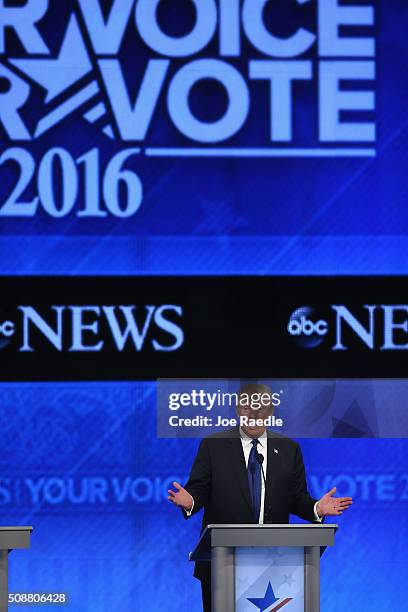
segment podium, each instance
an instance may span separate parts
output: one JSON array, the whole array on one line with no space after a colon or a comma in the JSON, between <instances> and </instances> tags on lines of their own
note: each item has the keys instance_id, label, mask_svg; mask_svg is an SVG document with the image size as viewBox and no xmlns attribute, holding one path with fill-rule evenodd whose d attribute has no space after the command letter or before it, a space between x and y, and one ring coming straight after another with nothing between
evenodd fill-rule
<instances>
[{"instance_id":1,"label":"podium","mask_svg":"<svg viewBox=\"0 0 408 612\"><path fill-rule=\"evenodd\" d=\"M23 526L21 527L0 527L0 612L7 612L8 608L8 554L14 549L30 548L30 538L33 527L27 526Z\"/></svg>"},{"instance_id":2,"label":"podium","mask_svg":"<svg viewBox=\"0 0 408 612\"><path fill-rule=\"evenodd\" d=\"M196 547L189 557L191 561L211 561L212 612L258 612L264 610L285 610L285 606L290 603L287 612L320 612L320 557L326 547L334 545L334 535L337 529L337 524L317 524L215 524L206 526Z\"/></svg>"}]
</instances>

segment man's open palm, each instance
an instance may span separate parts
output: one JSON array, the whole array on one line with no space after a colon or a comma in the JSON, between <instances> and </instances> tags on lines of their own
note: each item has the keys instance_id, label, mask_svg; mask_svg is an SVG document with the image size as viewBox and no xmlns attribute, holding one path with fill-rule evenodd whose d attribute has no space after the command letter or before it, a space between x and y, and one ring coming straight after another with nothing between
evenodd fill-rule
<instances>
[{"instance_id":1,"label":"man's open palm","mask_svg":"<svg viewBox=\"0 0 408 612\"><path fill-rule=\"evenodd\" d=\"M177 489L174 492L172 489L168 490L169 495L168 500L178 506L183 508L188 511L191 510L193 503L193 499L191 495L177 482L173 482L173 486Z\"/></svg>"},{"instance_id":2,"label":"man's open palm","mask_svg":"<svg viewBox=\"0 0 408 612\"><path fill-rule=\"evenodd\" d=\"M336 491L336 487L333 487L330 491L325 494L319 501L317 507L318 514L321 516L335 516L340 515L351 506L352 502L352 497L345 497L337 498L333 497Z\"/></svg>"}]
</instances>

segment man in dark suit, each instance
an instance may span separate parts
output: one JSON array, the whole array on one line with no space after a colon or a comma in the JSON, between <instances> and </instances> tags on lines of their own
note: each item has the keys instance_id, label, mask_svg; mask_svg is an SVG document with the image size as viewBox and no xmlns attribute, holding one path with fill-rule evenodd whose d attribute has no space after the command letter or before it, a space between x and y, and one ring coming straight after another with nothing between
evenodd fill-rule
<instances>
[{"instance_id":1,"label":"man in dark suit","mask_svg":"<svg viewBox=\"0 0 408 612\"><path fill-rule=\"evenodd\" d=\"M309 522L321 522L325 516L338 516L352 504L352 498L334 498L335 487L318 500L314 499L308 494L303 460L300 446L290 439L266 430L263 420L273 413L272 400L261 407L254 409L251 402L242 402L243 397L259 398L260 394L268 394L272 399L272 392L265 384L253 383L242 387L239 393L237 413L241 420L241 426L202 440L187 483L184 488L177 482L173 483L176 491L169 490L169 500L183 509L184 517L188 518L204 508L202 532L208 524L289 523L289 514L294 514ZM201 581L204 612L211 612L211 572L210 563L200 562L195 565L194 575ZM266 487L263 478L262 467L265 475Z\"/></svg>"}]
</instances>

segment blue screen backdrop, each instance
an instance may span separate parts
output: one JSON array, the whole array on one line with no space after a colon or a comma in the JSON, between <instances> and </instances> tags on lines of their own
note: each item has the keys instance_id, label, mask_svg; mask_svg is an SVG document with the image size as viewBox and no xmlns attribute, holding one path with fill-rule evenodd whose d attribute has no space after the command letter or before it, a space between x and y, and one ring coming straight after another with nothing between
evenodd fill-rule
<instances>
[{"instance_id":1,"label":"blue screen backdrop","mask_svg":"<svg viewBox=\"0 0 408 612\"><path fill-rule=\"evenodd\" d=\"M200 590L187 557L198 536L200 523L199 516L187 522L166 499L166 491L172 480L185 480L198 444L196 440L165 440L156 438L155 383L115 383L1 384L2 423L0 500L3 523L34 524L31 551L14 551L10 557L11 591L61 590L69 593L73 610L170 610L183 609L200 610ZM322 561L322 611L371 610L390 603L404 607L408 594L408 571L406 560L408 493L408 444L406 440L353 439L349 440L301 440L311 494L319 496L333 485L340 495L353 495L354 507L343 517L339 517L336 545L326 551Z\"/></svg>"},{"instance_id":2,"label":"blue screen backdrop","mask_svg":"<svg viewBox=\"0 0 408 612\"><path fill-rule=\"evenodd\" d=\"M0 136L4 149L15 145L33 157L33 175L24 184L20 200L29 203L36 194L37 175L41 174L43 204L34 212L0 217L0 257L3 272L17 274L349 274L402 274L407 272L406 154L408 137L407 80L403 77L408 60L406 6L399 0L390 0L386 3L364 0L357 5L373 8L372 27L351 26L350 30L374 41L373 56L357 58L369 61L374 79L347 81L344 90L372 91L374 99L359 101L363 109L373 104L373 111L340 111L342 120L355 121L357 135L359 123L369 119L375 133L373 142L352 142L357 151L347 156L326 157L325 149L348 148L345 141L324 142L318 135L318 121L323 111L317 97L319 65L325 54L314 46L298 57L311 63L312 79L293 85L292 132L290 141L269 140L269 92L265 82L248 79L249 62L267 58L241 35L242 46L235 57L220 55L218 29L204 48L185 57L166 58L146 45L134 23L133 11L118 36L118 53L102 46L113 38L106 35L92 44L84 15L77 6L102 6L106 19L113 2L83 3L51 1L38 29L51 57L31 59L16 36L6 38L7 77L30 83L29 97L21 112L31 138L39 121L56 105L58 109L82 90L79 84L98 82L98 92L76 111L66 115L49 130L31 140L18 140L0 124ZM181 67L206 58L223 62L223 67L241 72L249 91L250 108L246 122L238 132L214 145L187 138L169 118L168 91ZM90 180L88 187L95 197L108 164L117 151L136 150L123 166L138 175L144 191L140 203L137 188L133 195L139 207L125 219L110 213L106 216L77 216L85 201L83 162L65 160L69 186L79 180L77 194L64 207L61 201L60 177L54 181L55 206L46 189L47 169L40 173L41 161L52 148L61 148L75 161L93 150L99 154L99 186ZM120 103L101 83L100 61L105 52L122 67L126 88L124 99L133 107L148 61L170 61L147 131L138 140L120 133L110 109ZM337 3L330 0L298 3L274 0L266 13L278 36L288 36L302 23L315 35L317 28L316 4L329 9ZM225 93L219 83L206 79L190 91L192 111L203 123L216 121L225 109ZM172 36L184 35L195 21L190 1L163 2L159 16L164 29ZM74 87L75 76L61 84L61 68L66 69L67 57L58 62L71 18L76 20L76 50L67 49L83 68ZM9 196L19 174L16 162L7 158L0 167L2 200ZM160 154L152 157L152 150L183 148L183 155ZM250 150L243 157L225 153L225 149ZM87 10L89 23L97 23L97 11ZM184 156L195 147L202 151L199 157ZM206 156L216 144L222 156ZM29 159L17 154L20 165L27 167ZM109 138L103 130L108 124L113 131ZM320 150L320 157L310 157L312 149ZM56 153L54 167L62 164ZM358 154L359 147L373 154ZM264 154L252 156L260 147ZM294 152L300 149L307 151L299 156ZM339 56L335 49L329 56Z\"/></svg>"}]
</instances>

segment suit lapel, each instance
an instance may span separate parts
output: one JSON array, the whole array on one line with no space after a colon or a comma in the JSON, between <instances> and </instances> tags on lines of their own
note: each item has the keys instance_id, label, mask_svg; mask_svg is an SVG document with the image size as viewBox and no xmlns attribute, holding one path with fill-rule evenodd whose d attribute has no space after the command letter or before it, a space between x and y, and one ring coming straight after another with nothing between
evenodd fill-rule
<instances>
[{"instance_id":1,"label":"suit lapel","mask_svg":"<svg viewBox=\"0 0 408 612\"><path fill-rule=\"evenodd\" d=\"M268 434L268 438L267 443L268 447L267 462L266 485L265 498L265 511L271 507L272 497L272 489L274 481L276 477L278 467L277 463L278 463L279 454L275 452L275 449L279 451L279 449L276 443L276 438L274 438Z\"/></svg>"},{"instance_id":2,"label":"suit lapel","mask_svg":"<svg viewBox=\"0 0 408 612\"><path fill-rule=\"evenodd\" d=\"M238 437L230 438L229 441L231 449L232 460L231 464L235 472L237 483L241 490L244 498L251 512L252 512L252 507L249 487L248 476L242 444L240 437L238 433Z\"/></svg>"}]
</instances>

